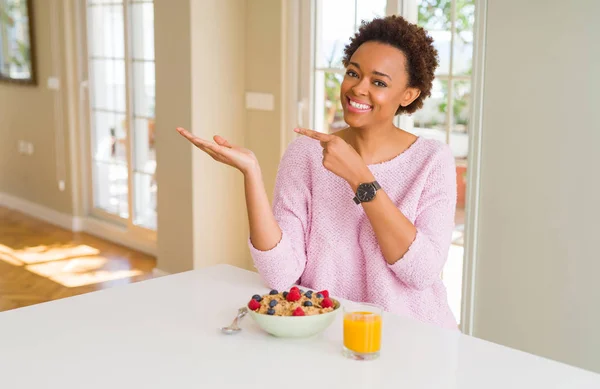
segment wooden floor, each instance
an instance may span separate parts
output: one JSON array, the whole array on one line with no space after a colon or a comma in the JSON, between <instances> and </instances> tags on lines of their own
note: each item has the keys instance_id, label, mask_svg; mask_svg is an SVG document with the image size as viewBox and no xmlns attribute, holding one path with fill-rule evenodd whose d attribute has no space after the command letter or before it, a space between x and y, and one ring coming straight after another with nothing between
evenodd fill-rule
<instances>
[{"instance_id":1,"label":"wooden floor","mask_svg":"<svg viewBox=\"0 0 600 389\"><path fill-rule=\"evenodd\" d=\"M84 233L74 233L32 218L16 211L0 207L0 311L8 310L49 301L152 278L152 270L156 264L155 258L111 243Z\"/></svg>"}]
</instances>

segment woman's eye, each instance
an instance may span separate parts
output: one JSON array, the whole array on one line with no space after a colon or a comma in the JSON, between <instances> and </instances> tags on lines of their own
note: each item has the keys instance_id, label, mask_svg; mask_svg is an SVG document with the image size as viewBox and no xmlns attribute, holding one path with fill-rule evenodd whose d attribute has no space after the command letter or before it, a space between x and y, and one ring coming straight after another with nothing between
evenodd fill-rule
<instances>
[{"instance_id":1,"label":"woman's eye","mask_svg":"<svg viewBox=\"0 0 600 389\"><path fill-rule=\"evenodd\" d=\"M356 72L355 72L351 70L350 70L346 72L347 75L351 77L357 77L357 76Z\"/></svg>"},{"instance_id":2,"label":"woman's eye","mask_svg":"<svg viewBox=\"0 0 600 389\"><path fill-rule=\"evenodd\" d=\"M387 85L383 82L379 81L375 81L374 84L379 87L387 87Z\"/></svg>"}]
</instances>

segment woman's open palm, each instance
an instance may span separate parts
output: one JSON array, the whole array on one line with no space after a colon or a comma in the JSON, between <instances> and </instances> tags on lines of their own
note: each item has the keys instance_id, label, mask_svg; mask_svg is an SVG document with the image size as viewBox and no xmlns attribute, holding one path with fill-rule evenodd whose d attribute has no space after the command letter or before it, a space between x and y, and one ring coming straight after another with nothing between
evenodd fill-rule
<instances>
[{"instance_id":1,"label":"woman's open palm","mask_svg":"<svg viewBox=\"0 0 600 389\"><path fill-rule=\"evenodd\" d=\"M252 151L247 149L230 144L227 140L220 136L214 136L215 143L204 140L192 134L188 131L182 128L177 128L178 132L198 148L210 155L215 160L238 169L244 174L258 165L257 159Z\"/></svg>"}]
</instances>

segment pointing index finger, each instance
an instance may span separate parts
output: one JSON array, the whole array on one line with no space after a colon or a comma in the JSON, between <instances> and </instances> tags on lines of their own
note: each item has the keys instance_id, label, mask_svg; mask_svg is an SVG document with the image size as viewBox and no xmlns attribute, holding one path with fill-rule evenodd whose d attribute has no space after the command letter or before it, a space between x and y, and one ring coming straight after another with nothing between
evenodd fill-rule
<instances>
[{"instance_id":1,"label":"pointing index finger","mask_svg":"<svg viewBox=\"0 0 600 389\"><path fill-rule=\"evenodd\" d=\"M321 133L316 131L302 128L297 128L293 130L302 135L304 135L316 140L318 140L322 142L327 142L331 141L334 137L333 135Z\"/></svg>"}]
</instances>

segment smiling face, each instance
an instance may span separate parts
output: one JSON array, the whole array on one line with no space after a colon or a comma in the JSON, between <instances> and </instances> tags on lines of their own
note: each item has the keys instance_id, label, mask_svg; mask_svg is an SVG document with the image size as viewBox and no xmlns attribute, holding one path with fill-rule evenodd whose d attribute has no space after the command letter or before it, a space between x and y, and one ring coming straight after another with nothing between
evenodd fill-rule
<instances>
[{"instance_id":1,"label":"smiling face","mask_svg":"<svg viewBox=\"0 0 600 389\"><path fill-rule=\"evenodd\" d=\"M372 41L363 43L352 55L346 68L346 73L341 86L341 98L345 121L350 127L361 128L388 123L391 123L400 105L406 106L413 102L419 95L420 91L416 88L408 87L409 77L407 70L406 57L402 51L390 45Z\"/></svg>"}]
</instances>

